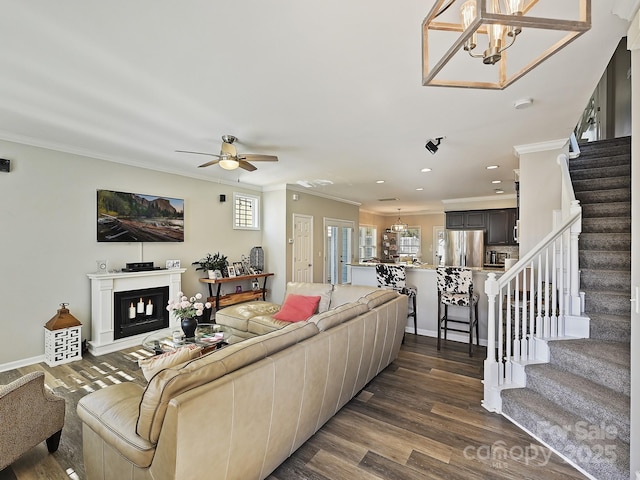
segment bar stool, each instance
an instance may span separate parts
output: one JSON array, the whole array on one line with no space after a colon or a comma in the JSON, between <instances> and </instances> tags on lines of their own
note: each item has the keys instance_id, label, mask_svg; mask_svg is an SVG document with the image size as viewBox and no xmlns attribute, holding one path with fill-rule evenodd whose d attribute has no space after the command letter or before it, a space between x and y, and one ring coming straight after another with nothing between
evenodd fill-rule
<instances>
[{"instance_id":1,"label":"bar stool","mask_svg":"<svg viewBox=\"0 0 640 480\"><path fill-rule=\"evenodd\" d=\"M469 333L469 356L472 356L473 334L474 327L476 332L476 345L479 346L478 303L479 296L473 293L473 289L472 272L470 268L460 267L437 267L436 272L438 292L438 320L437 349L440 350L441 344L441 330L444 330L444 339L447 340L447 330L465 333ZM464 320L448 319L448 306L451 305L465 307L469 307L469 320ZM455 328L448 327L449 322L469 325L469 329ZM444 315L441 315L441 307L444 306Z\"/></svg>"},{"instance_id":2,"label":"bar stool","mask_svg":"<svg viewBox=\"0 0 640 480\"><path fill-rule=\"evenodd\" d=\"M404 266L387 264L376 264L376 274L378 286L382 288L389 288L409 297L412 308L408 313L408 317L413 317L414 327L414 331L417 336L417 303L416 299L417 295L417 287L406 285L406 271Z\"/></svg>"}]
</instances>

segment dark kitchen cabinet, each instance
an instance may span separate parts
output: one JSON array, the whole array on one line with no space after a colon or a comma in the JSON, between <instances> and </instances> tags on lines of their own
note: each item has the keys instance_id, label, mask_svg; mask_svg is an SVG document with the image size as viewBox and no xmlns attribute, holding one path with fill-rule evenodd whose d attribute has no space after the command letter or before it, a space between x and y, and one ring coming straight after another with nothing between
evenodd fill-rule
<instances>
[{"instance_id":1,"label":"dark kitchen cabinet","mask_svg":"<svg viewBox=\"0 0 640 480\"><path fill-rule=\"evenodd\" d=\"M452 230L461 230L482 229L486 231L485 241L486 245L516 245L515 232L514 228L516 224L517 214L517 209L513 208L505 209L460 211L446 212L446 228Z\"/></svg>"},{"instance_id":2,"label":"dark kitchen cabinet","mask_svg":"<svg viewBox=\"0 0 640 480\"><path fill-rule=\"evenodd\" d=\"M464 212L446 212L446 229L464 229Z\"/></svg>"},{"instance_id":3,"label":"dark kitchen cabinet","mask_svg":"<svg viewBox=\"0 0 640 480\"><path fill-rule=\"evenodd\" d=\"M457 230L468 229L485 229L485 210L475 210L473 211L466 211L446 212L446 217L445 221L447 229Z\"/></svg>"},{"instance_id":4,"label":"dark kitchen cabinet","mask_svg":"<svg viewBox=\"0 0 640 480\"><path fill-rule=\"evenodd\" d=\"M512 245L516 244L514 234L514 229L516 221L516 209L502 209L498 210L488 210L486 213L487 231L486 242L487 245Z\"/></svg>"}]
</instances>

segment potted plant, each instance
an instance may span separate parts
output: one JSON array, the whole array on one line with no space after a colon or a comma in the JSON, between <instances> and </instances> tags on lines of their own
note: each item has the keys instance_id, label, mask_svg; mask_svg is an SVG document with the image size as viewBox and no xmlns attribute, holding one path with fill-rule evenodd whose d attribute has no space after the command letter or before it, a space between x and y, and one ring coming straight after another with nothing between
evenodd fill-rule
<instances>
[{"instance_id":1,"label":"potted plant","mask_svg":"<svg viewBox=\"0 0 640 480\"><path fill-rule=\"evenodd\" d=\"M204 257L199 260L192 263L192 265L198 265L196 271L202 270L207 272L210 279L215 278L214 271L224 272L227 264L227 257L217 252L216 254L212 255L209 253Z\"/></svg>"}]
</instances>

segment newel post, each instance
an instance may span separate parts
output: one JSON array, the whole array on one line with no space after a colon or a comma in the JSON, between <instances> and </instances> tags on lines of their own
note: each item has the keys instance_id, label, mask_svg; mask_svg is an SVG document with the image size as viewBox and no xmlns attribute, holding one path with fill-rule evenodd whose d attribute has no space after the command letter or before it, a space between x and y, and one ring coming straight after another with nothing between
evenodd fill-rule
<instances>
[{"instance_id":1,"label":"newel post","mask_svg":"<svg viewBox=\"0 0 640 480\"><path fill-rule=\"evenodd\" d=\"M487 356L484 363L484 395L483 406L488 410L497 412L501 412L501 400L499 388L499 366L496 356L496 298L499 292L499 288L495 273L489 273L485 282L485 293L488 298L487 335Z\"/></svg>"}]
</instances>

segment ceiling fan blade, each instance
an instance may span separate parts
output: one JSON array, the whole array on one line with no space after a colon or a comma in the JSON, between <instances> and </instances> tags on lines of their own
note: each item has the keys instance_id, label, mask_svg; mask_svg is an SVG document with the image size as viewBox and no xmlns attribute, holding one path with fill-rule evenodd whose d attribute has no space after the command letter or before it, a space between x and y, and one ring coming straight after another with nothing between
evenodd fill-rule
<instances>
[{"instance_id":1,"label":"ceiling fan blade","mask_svg":"<svg viewBox=\"0 0 640 480\"><path fill-rule=\"evenodd\" d=\"M179 150L175 150L175 152L184 153L196 154L203 155L212 156L220 158L220 155L216 154L207 153L201 152L187 151Z\"/></svg>"},{"instance_id":2,"label":"ceiling fan blade","mask_svg":"<svg viewBox=\"0 0 640 480\"><path fill-rule=\"evenodd\" d=\"M253 154L243 154L238 156L239 159L244 159L254 161L278 161L278 157L276 156L271 155Z\"/></svg>"},{"instance_id":3,"label":"ceiling fan blade","mask_svg":"<svg viewBox=\"0 0 640 480\"><path fill-rule=\"evenodd\" d=\"M257 167L246 161L241 159L239 159L239 167L244 169L245 170L249 171L253 171L257 170Z\"/></svg>"},{"instance_id":4,"label":"ceiling fan blade","mask_svg":"<svg viewBox=\"0 0 640 480\"><path fill-rule=\"evenodd\" d=\"M213 165L218 164L220 160L218 159L217 159L205 163L198 166L198 168L207 167Z\"/></svg>"}]
</instances>

